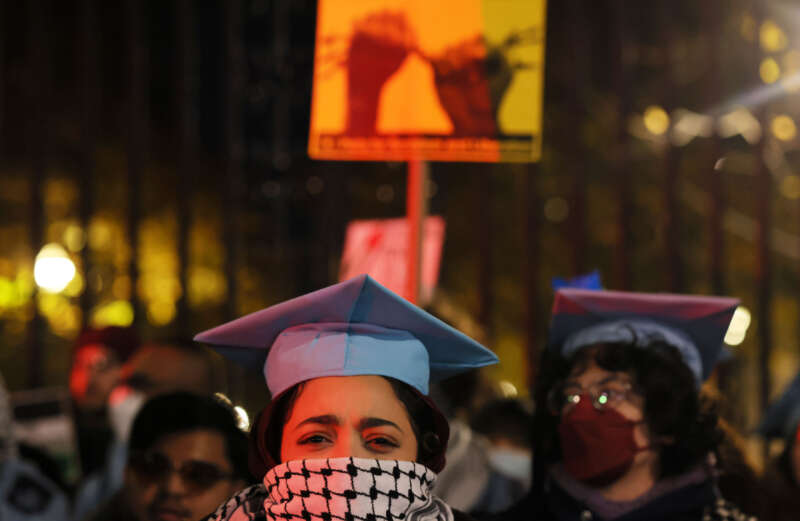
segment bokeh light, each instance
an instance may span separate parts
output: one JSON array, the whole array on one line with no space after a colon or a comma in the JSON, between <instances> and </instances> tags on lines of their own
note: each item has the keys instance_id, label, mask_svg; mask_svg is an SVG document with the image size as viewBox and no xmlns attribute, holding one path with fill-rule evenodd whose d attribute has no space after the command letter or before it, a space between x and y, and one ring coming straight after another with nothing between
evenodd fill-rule
<instances>
[{"instance_id":1,"label":"bokeh light","mask_svg":"<svg viewBox=\"0 0 800 521\"><path fill-rule=\"evenodd\" d=\"M796 136L796 126L792 118L787 115L781 114L783 115L778 115L773 118L771 124L771 132L776 138L782 141L792 141Z\"/></svg>"},{"instance_id":2,"label":"bokeh light","mask_svg":"<svg viewBox=\"0 0 800 521\"><path fill-rule=\"evenodd\" d=\"M759 41L762 49L768 52L778 52L783 50L787 45L787 37L781 28L772 20L766 20L761 25L759 33Z\"/></svg>"},{"instance_id":3,"label":"bokeh light","mask_svg":"<svg viewBox=\"0 0 800 521\"><path fill-rule=\"evenodd\" d=\"M643 118L644 124L648 131L655 135L663 135L669 128L670 122L670 118L666 111L662 108L654 105L649 107L645 110Z\"/></svg>"},{"instance_id":4,"label":"bokeh light","mask_svg":"<svg viewBox=\"0 0 800 521\"><path fill-rule=\"evenodd\" d=\"M82 316L80 308L71 302L71 299L60 294L43 292L39 294L37 300L38 308L42 316L45 317L51 330L57 335L65 338L69 338L75 335L81 327L81 322Z\"/></svg>"},{"instance_id":5,"label":"bokeh light","mask_svg":"<svg viewBox=\"0 0 800 521\"><path fill-rule=\"evenodd\" d=\"M62 246L56 243L49 243L42 248L36 257L34 268L34 278L38 286L44 290L49 292L56 293L61 292L68 285L75 275L76 271L75 265L67 253Z\"/></svg>"},{"instance_id":6,"label":"bokeh light","mask_svg":"<svg viewBox=\"0 0 800 521\"><path fill-rule=\"evenodd\" d=\"M383 184L378 187L376 191L376 197L380 202L385 203L389 203L393 201L395 197L395 191L392 185L387 184Z\"/></svg>"},{"instance_id":7,"label":"bokeh light","mask_svg":"<svg viewBox=\"0 0 800 521\"><path fill-rule=\"evenodd\" d=\"M569 206L567 201L562 197L555 196L550 198L545 202L544 209L544 214L546 219L551 222L558 223L563 222L569 216Z\"/></svg>"},{"instance_id":8,"label":"bokeh light","mask_svg":"<svg viewBox=\"0 0 800 521\"><path fill-rule=\"evenodd\" d=\"M504 398L516 398L519 394L517 389L515 385L511 382L507 380L501 380L498 385L499 385L500 391Z\"/></svg>"},{"instance_id":9,"label":"bokeh light","mask_svg":"<svg viewBox=\"0 0 800 521\"><path fill-rule=\"evenodd\" d=\"M781 181L779 189L782 195L788 199L797 200L795 199L800 199L800 176L792 174L784 177Z\"/></svg>"},{"instance_id":10,"label":"bokeh light","mask_svg":"<svg viewBox=\"0 0 800 521\"><path fill-rule=\"evenodd\" d=\"M63 240L66 247L73 252L79 252L86 246L86 234L80 226L76 224L70 224L65 228L63 235Z\"/></svg>"},{"instance_id":11,"label":"bokeh light","mask_svg":"<svg viewBox=\"0 0 800 521\"><path fill-rule=\"evenodd\" d=\"M731 346L736 346L740 344L744 341L746 334L751 322L751 313L745 306L740 306L736 308L727 332L724 338L724 342Z\"/></svg>"},{"instance_id":12,"label":"bokeh light","mask_svg":"<svg viewBox=\"0 0 800 521\"><path fill-rule=\"evenodd\" d=\"M98 306L93 312L91 318L91 324L95 327L117 326L126 327L132 325L134 318L134 312L132 304L125 300L115 300Z\"/></svg>"},{"instance_id":13,"label":"bokeh light","mask_svg":"<svg viewBox=\"0 0 800 521\"><path fill-rule=\"evenodd\" d=\"M781 71L780 67L776 60L772 58L765 58L761 63L759 67L759 73L760 77L764 83L770 84L774 83L780 79Z\"/></svg>"},{"instance_id":14,"label":"bokeh light","mask_svg":"<svg viewBox=\"0 0 800 521\"><path fill-rule=\"evenodd\" d=\"M312 176L308 178L306 183L306 187L308 191L311 195L318 195L323 191L324 187L324 181L320 177L316 176Z\"/></svg>"}]
</instances>

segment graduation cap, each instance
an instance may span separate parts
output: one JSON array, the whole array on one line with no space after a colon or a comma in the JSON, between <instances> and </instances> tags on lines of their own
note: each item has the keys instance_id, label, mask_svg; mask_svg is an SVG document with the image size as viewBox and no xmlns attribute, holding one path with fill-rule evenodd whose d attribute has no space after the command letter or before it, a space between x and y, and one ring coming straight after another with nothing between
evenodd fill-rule
<instances>
[{"instance_id":1,"label":"graduation cap","mask_svg":"<svg viewBox=\"0 0 800 521\"><path fill-rule=\"evenodd\" d=\"M269 390L275 396L296 384L313 378L329 376L381 375L395 378L408 384L427 396L429 383L472 369L496 363L498 358L485 347L384 287L366 274L275 305L224 324L196 335L195 340L209 345L225 356L246 366L263 368Z\"/></svg>"},{"instance_id":2,"label":"graduation cap","mask_svg":"<svg viewBox=\"0 0 800 521\"><path fill-rule=\"evenodd\" d=\"M581 274L570 278L554 277L551 280L551 286L554 291L563 288L579 288L593 290L599 290L603 289L600 274L598 270L594 270L585 274Z\"/></svg>"},{"instance_id":3,"label":"graduation cap","mask_svg":"<svg viewBox=\"0 0 800 521\"><path fill-rule=\"evenodd\" d=\"M765 415L757 430L758 433L767 438L786 438L797 433L798 425L800 422L800 372L798 374L775 402L769 406Z\"/></svg>"},{"instance_id":4,"label":"graduation cap","mask_svg":"<svg viewBox=\"0 0 800 521\"><path fill-rule=\"evenodd\" d=\"M556 291L548 343L551 349L557 350L567 358L585 346L601 343L625 342L646 348L654 341L662 341L677 348L699 385L709 376L720 354L724 337L739 301L735 298L668 294L656 294L564 288Z\"/></svg>"}]
</instances>

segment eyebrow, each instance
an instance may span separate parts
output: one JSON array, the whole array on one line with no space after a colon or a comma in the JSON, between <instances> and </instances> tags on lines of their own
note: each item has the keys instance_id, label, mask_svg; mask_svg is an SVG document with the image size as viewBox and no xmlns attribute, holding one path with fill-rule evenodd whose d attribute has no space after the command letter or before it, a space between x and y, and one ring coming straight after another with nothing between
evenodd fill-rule
<instances>
[{"instance_id":1,"label":"eyebrow","mask_svg":"<svg viewBox=\"0 0 800 521\"><path fill-rule=\"evenodd\" d=\"M340 423L339 419L334 415L321 415L319 416L309 417L298 424L295 428L295 430L300 427L309 424L332 425L339 425Z\"/></svg>"},{"instance_id":2,"label":"eyebrow","mask_svg":"<svg viewBox=\"0 0 800 521\"><path fill-rule=\"evenodd\" d=\"M368 417L360 420L357 425L358 430L362 430L382 426L390 426L395 428L401 432L405 432L396 423L382 418L374 417ZM307 418L298 424L294 430L308 424L331 425L340 425L340 421L338 417L334 415L321 415Z\"/></svg>"},{"instance_id":3,"label":"eyebrow","mask_svg":"<svg viewBox=\"0 0 800 521\"><path fill-rule=\"evenodd\" d=\"M358 429L361 430L377 427L384 426L390 426L395 428L402 433L403 431L397 424L391 421L385 419L374 417L368 417L361 420L358 424Z\"/></svg>"}]
</instances>

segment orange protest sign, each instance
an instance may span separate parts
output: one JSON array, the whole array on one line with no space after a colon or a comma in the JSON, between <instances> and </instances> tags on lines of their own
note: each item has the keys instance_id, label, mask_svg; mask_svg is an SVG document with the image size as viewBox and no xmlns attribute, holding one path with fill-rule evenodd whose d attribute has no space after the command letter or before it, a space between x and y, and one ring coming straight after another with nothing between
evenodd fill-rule
<instances>
[{"instance_id":1,"label":"orange protest sign","mask_svg":"<svg viewBox=\"0 0 800 521\"><path fill-rule=\"evenodd\" d=\"M309 147L310 156L317 159L372 160L513 161L537 161L540 155L546 0L319 0Z\"/></svg>"}]
</instances>

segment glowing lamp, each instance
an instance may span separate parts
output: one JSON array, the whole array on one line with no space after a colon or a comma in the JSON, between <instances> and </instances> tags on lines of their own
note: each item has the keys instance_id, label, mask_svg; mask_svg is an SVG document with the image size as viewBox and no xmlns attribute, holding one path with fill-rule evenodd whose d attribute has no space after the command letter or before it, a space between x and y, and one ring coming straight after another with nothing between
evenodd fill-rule
<instances>
[{"instance_id":1,"label":"glowing lamp","mask_svg":"<svg viewBox=\"0 0 800 521\"><path fill-rule=\"evenodd\" d=\"M76 267L63 247L55 243L51 243L44 246L40 251L36 257L34 267L34 279L37 285L44 290L49 292L56 293L61 292L70 282L74 277L76 273Z\"/></svg>"}]
</instances>

